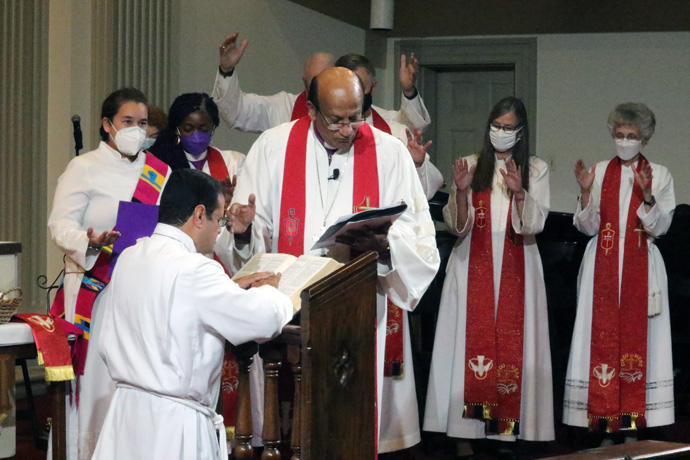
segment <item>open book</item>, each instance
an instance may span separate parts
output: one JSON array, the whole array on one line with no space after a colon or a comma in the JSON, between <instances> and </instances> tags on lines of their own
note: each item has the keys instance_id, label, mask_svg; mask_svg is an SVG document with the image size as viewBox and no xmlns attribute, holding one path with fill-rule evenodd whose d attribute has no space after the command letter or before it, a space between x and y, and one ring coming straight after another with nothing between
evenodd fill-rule
<instances>
[{"instance_id":1,"label":"open book","mask_svg":"<svg viewBox=\"0 0 690 460\"><path fill-rule=\"evenodd\" d=\"M312 249L323 248L335 244L338 236L343 235L350 231L367 227L373 228L381 226L387 223L392 223L406 211L407 205L403 202L402 204L366 210L352 214L341 216L334 224L330 226L313 246Z\"/></svg>"},{"instance_id":2,"label":"open book","mask_svg":"<svg viewBox=\"0 0 690 460\"><path fill-rule=\"evenodd\" d=\"M301 306L300 294L302 290L344 265L333 259L326 257L304 255L297 257L288 254L274 253L261 253L254 256L233 276L233 280L258 272L267 272L282 273L278 289L291 299L293 306L293 313L299 312Z\"/></svg>"}]
</instances>

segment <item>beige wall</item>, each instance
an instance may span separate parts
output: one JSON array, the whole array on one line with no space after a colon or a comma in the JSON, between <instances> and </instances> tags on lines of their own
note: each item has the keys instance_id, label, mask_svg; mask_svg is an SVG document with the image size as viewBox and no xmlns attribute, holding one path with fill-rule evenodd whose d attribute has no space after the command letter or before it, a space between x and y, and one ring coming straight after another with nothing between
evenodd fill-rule
<instances>
[{"instance_id":1,"label":"beige wall","mask_svg":"<svg viewBox=\"0 0 690 460\"><path fill-rule=\"evenodd\" d=\"M690 72L690 33L544 35L538 37L538 66L537 153L552 164L552 210L572 212L577 189L572 173L572 164L580 156L588 163L613 156L614 152L605 125L608 112L617 103L627 101L646 102L657 114L657 132L645 151L651 160L668 166L674 175L677 202L690 202L690 165L686 140L690 131L686 110L690 105L690 93L687 89ZM236 30L251 42L238 69L243 89L268 95L281 90L301 92L302 61L315 51L329 51L337 56L349 52L364 53L365 31L325 16L285 0L222 1L218 0L178 0L179 9L174 14L178 32L174 37L175 49L171 102L174 95L190 91L211 91L217 65L217 46L225 36ZM73 24L89 24L92 4L87 0L51 0L50 5L49 75L47 131L49 150L46 178L48 193L47 213L50 208L57 178L72 155L71 127L69 120L73 112L81 115L86 149L96 145L98 120L91 115L91 93L83 89L92 84L91 30ZM384 107L398 105L399 95L393 95L393 82L397 77L399 57L393 55L393 39L388 42L387 68L378 69L379 84L375 103ZM215 134L214 145L247 152L256 136L231 130L222 125ZM49 242L47 274L56 274L61 264L60 255Z\"/></svg>"},{"instance_id":2,"label":"beige wall","mask_svg":"<svg viewBox=\"0 0 690 460\"><path fill-rule=\"evenodd\" d=\"M220 1L216 0L180 0L179 53L179 80L178 93L197 91L211 92L218 63L218 46L225 36L239 30L241 39L248 39L250 43L242 60L237 68L243 90L263 94L272 94L282 90L297 93L303 90L301 78L304 60L312 53L322 51L333 53L336 57L349 52L364 53L365 31L285 0ZM223 149L233 149L246 153L257 136L229 129L223 124L214 135L214 144Z\"/></svg>"},{"instance_id":3,"label":"beige wall","mask_svg":"<svg viewBox=\"0 0 690 460\"><path fill-rule=\"evenodd\" d=\"M690 145L685 142L690 132L688 109L690 105L690 33L648 33L632 34L547 35L538 38L538 131L537 146L539 155L552 161L552 209L573 212L578 189L572 172L575 160L580 157L588 164L615 156L615 151L606 124L608 114L616 104L629 101L646 103L654 112L657 120L656 132L643 152L652 161L668 166L674 178L677 203L690 203Z\"/></svg>"},{"instance_id":4,"label":"beige wall","mask_svg":"<svg viewBox=\"0 0 690 460\"><path fill-rule=\"evenodd\" d=\"M647 33L544 35L538 36L537 75L537 154L551 164L551 202L553 211L573 212L578 189L572 173L576 158L581 158L588 164L612 157L616 154L606 126L606 120L611 109L618 103L633 101L646 103L657 115L657 131L644 151L650 160L667 166L673 173L677 203L690 203L690 145L685 143L690 129L687 113L690 102L689 80L690 70L690 32L672 33ZM384 94L384 106L394 103L392 79L397 78L398 57L393 56L394 40L388 42L387 68L382 72L378 83ZM424 56L418 56L423 65Z\"/></svg>"}]
</instances>

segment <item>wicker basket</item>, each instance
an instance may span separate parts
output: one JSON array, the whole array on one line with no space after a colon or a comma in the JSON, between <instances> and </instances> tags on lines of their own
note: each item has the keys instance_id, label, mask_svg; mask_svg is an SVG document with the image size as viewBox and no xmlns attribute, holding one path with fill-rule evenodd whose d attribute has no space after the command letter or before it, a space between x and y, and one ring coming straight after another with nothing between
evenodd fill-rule
<instances>
[{"instance_id":1,"label":"wicker basket","mask_svg":"<svg viewBox=\"0 0 690 460\"><path fill-rule=\"evenodd\" d=\"M0 325L9 322L12 316L17 310L23 297L22 292L20 288L14 288L4 292L0 292ZM15 293L14 296L11 294Z\"/></svg>"}]
</instances>

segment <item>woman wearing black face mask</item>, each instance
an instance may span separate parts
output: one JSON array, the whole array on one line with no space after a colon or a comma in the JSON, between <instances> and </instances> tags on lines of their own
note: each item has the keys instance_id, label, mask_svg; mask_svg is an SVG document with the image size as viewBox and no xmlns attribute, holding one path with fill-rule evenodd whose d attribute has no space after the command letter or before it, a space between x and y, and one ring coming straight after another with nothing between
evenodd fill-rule
<instances>
[{"instance_id":1,"label":"woman wearing black face mask","mask_svg":"<svg viewBox=\"0 0 690 460\"><path fill-rule=\"evenodd\" d=\"M160 160L142 151L148 114L147 99L141 91L133 88L117 90L108 96L102 104L100 131L102 139L97 149L72 159L58 181L48 225L53 241L65 255L65 272L63 284L57 293L51 309L51 316L62 317L84 331L83 335L72 349L74 371L79 377L79 385L73 382L71 403L67 403L67 417L70 422L67 438L67 454L79 458L91 458L115 385L98 353L97 340L107 298L112 246L121 235L116 223L120 202L135 201L155 205L169 173L169 168Z\"/></svg>"},{"instance_id":2,"label":"woman wearing black face mask","mask_svg":"<svg viewBox=\"0 0 690 460\"><path fill-rule=\"evenodd\" d=\"M581 159L575 164L575 176L581 191L574 219L575 226L582 232L592 237L583 256L578 288L578 306L565 389L564 424L612 431L625 430L627 437L637 436L636 428L674 424L673 370L667 277L663 260L654 240L668 231L676 205L672 177L667 168L649 161L641 152L655 131L655 116L645 104L627 103L616 106L609 115L608 126L617 156L587 168Z\"/></svg>"},{"instance_id":3,"label":"woman wearing black face mask","mask_svg":"<svg viewBox=\"0 0 690 460\"><path fill-rule=\"evenodd\" d=\"M551 370L546 298L542 267L535 237L543 229L549 208L549 171L546 162L529 155L529 130L524 104L518 99L511 97L499 101L491 111L486 125L484 146L479 154L455 160L454 179L448 204L444 209L444 219L451 232L460 238L449 259L439 312L424 421L424 430L443 432L452 437L471 439L489 437L504 441L524 440L545 441L554 439ZM457 454L468 455L472 452L469 442L460 442Z\"/></svg>"}]
</instances>

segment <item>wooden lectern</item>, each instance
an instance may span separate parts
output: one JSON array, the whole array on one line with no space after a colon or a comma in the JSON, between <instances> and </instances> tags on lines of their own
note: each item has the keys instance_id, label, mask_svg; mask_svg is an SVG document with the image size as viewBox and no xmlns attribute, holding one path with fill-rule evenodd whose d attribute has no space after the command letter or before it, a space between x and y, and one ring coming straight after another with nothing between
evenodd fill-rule
<instances>
[{"instance_id":1,"label":"wooden lectern","mask_svg":"<svg viewBox=\"0 0 690 460\"><path fill-rule=\"evenodd\" d=\"M291 447L293 460L344 459L374 460L376 456L376 314L377 256L374 251L360 257L304 290L301 295L302 308L299 314L299 326L288 325L277 339L260 346L260 354L264 361L265 380L263 442L265 447L261 459L281 459L278 449L280 442L280 424L278 406L278 375L286 352L294 374L295 388ZM236 354L240 370L238 420L235 428L238 446L235 450L235 459L252 458L251 437L251 415L248 386L248 372L252 357L240 352Z\"/></svg>"}]
</instances>

